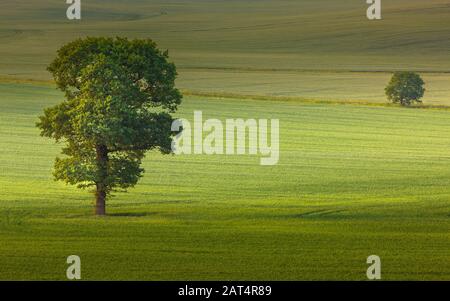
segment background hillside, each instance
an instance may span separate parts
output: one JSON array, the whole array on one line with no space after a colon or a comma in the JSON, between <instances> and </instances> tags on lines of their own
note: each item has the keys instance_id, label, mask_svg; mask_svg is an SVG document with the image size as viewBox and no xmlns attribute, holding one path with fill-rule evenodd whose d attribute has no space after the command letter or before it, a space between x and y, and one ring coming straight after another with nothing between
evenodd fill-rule
<instances>
[{"instance_id":1,"label":"background hillside","mask_svg":"<svg viewBox=\"0 0 450 301\"><path fill-rule=\"evenodd\" d=\"M361 0L260 0L256 1L222 0L146 1L142 0L122 1L82 1L82 21L70 21L65 18L66 1L52 0L35 1L23 0L3 0L0 4L0 75L24 78L48 79L49 75L44 69L62 44L80 36L104 36L151 37L162 47L170 50L171 56L179 68L179 86L187 91L279 96L296 96L310 98L350 100L367 100L373 102L384 102L383 88L388 80L390 71L403 69L433 72L450 72L450 4L448 0L405 0L383 1L383 21L368 21L365 15L367 4ZM447 104L450 94L448 74L425 74L429 92L426 97L429 104ZM347 71L365 71L357 73Z\"/></svg>"}]
</instances>

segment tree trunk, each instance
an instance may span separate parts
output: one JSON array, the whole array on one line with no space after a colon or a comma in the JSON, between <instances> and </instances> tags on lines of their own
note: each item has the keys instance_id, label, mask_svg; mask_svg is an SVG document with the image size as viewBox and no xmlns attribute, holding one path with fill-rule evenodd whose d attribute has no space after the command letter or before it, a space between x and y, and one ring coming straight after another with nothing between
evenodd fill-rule
<instances>
[{"instance_id":1,"label":"tree trunk","mask_svg":"<svg viewBox=\"0 0 450 301\"><path fill-rule=\"evenodd\" d=\"M98 177L96 185L96 190L95 194L96 198L95 214L101 216L106 215L106 200L107 190L106 181L108 174L108 167L107 169L108 161L108 148L104 145L96 145L96 157L98 172Z\"/></svg>"},{"instance_id":2,"label":"tree trunk","mask_svg":"<svg viewBox=\"0 0 450 301\"><path fill-rule=\"evenodd\" d=\"M97 190L95 194L96 198L95 214L101 216L106 215L106 193L102 187L101 186L97 184Z\"/></svg>"}]
</instances>

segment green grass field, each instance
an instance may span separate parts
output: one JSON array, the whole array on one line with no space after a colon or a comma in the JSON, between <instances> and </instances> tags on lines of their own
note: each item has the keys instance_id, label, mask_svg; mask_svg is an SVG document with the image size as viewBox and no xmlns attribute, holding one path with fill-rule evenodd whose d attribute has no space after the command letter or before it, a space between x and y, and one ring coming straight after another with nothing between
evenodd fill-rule
<instances>
[{"instance_id":1,"label":"green grass field","mask_svg":"<svg viewBox=\"0 0 450 301\"><path fill-rule=\"evenodd\" d=\"M450 275L450 207L449 203L450 125L447 110L417 109L354 105L187 97L178 115L192 119L193 110L202 109L205 117L279 118L281 123L281 153L279 165L261 167L257 156L164 156L150 152L145 161L146 174L141 183L127 194L117 194L108 204L109 217L93 218L92 195L51 180L52 162L60 147L39 136L34 123L42 108L58 101L60 95L50 87L25 84L2 84L0 92L0 188L0 268L0 279L65 279L66 256L73 254L81 255L84 279L290 279L365 279L366 257L374 253L382 257L384 279L449 279Z\"/></svg>"},{"instance_id":2,"label":"green grass field","mask_svg":"<svg viewBox=\"0 0 450 301\"><path fill-rule=\"evenodd\" d=\"M448 0L405 0L383 1L383 22L368 22L365 16L366 4L361 0L261 0L257 1L227 0L83 1L83 18L79 23L65 20L65 0L2 0L0 8L0 280L66 280L67 255L78 254L82 261L82 279L90 280L366 280L367 256L374 254L381 256L383 280L450 280L450 108L450 24ZM34 125L43 109L62 100L45 69L62 44L87 35L154 39L160 47L168 50L179 71L178 85L186 94L177 116L193 119L193 110L202 110L205 118L278 118L280 122L280 162L274 166L259 166L259 156L163 156L155 152L148 153L144 163L146 173L137 186L126 193L117 193L107 204L108 217L93 217L93 194L52 180L53 161L62 147L40 136ZM394 70L414 70L422 73L427 88L423 108L403 108L386 104L384 88Z\"/></svg>"}]
</instances>

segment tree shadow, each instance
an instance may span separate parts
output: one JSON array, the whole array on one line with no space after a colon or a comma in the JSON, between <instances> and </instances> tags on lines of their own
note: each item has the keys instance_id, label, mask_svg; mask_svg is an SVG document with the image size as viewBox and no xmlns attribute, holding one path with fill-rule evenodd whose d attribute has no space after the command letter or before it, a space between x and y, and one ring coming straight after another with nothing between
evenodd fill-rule
<instances>
[{"instance_id":1,"label":"tree shadow","mask_svg":"<svg viewBox=\"0 0 450 301\"><path fill-rule=\"evenodd\" d=\"M107 214L108 216L117 217L142 217L154 215L158 214L158 212L123 212L121 213L111 213Z\"/></svg>"}]
</instances>

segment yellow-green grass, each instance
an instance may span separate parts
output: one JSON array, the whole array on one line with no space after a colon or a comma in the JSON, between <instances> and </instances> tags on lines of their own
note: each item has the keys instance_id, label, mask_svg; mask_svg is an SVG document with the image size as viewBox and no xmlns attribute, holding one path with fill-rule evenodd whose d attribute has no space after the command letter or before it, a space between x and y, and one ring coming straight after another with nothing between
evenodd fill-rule
<instances>
[{"instance_id":1,"label":"yellow-green grass","mask_svg":"<svg viewBox=\"0 0 450 301\"><path fill-rule=\"evenodd\" d=\"M205 118L280 118L281 156L277 166L260 166L257 156L163 156L153 152L148 154L144 164L146 172L138 186L127 193L119 193L108 202L108 218L93 217L92 195L51 180L53 159L59 152L60 146L40 137L34 123L43 108L61 100L61 95L48 85L2 83L0 90L0 279L65 279L66 257L74 253L82 258L82 279L197 280L259 279L284 280L341 279L366 280L366 258L373 253L382 257L382 279L450 279L450 124L448 111L392 107L225 98L186 97L177 115L192 119L194 110L202 110Z\"/></svg>"},{"instance_id":2,"label":"yellow-green grass","mask_svg":"<svg viewBox=\"0 0 450 301\"><path fill-rule=\"evenodd\" d=\"M192 95L214 97L263 99L276 100L290 100L308 102L355 103L377 105L387 105L391 102L387 100L384 90L392 75L391 73L379 72L340 72L330 71L326 72L308 71L276 71L271 72L261 71L214 69L180 69L177 85L185 94ZM426 92L419 107L450 107L450 74L438 73L423 73L422 76L425 82ZM33 84L33 83L50 86L54 85L53 81L48 79L37 79L6 76L0 77L0 83Z\"/></svg>"}]
</instances>

